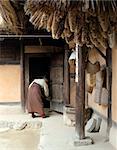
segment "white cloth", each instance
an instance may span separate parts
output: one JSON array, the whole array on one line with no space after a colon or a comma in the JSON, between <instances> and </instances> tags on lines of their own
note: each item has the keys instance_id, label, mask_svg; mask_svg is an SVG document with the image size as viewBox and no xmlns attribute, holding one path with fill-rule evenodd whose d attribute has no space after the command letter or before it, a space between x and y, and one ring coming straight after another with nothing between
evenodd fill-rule
<instances>
[{"instance_id":1,"label":"white cloth","mask_svg":"<svg viewBox=\"0 0 117 150\"><path fill-rule=\"evenodd\" d=\"M69 58L69 62L71 60L75 60L76 58L76 51L73 51L70 56Z\"/></svg>"},{"instance_id":2,"label":"white cloth","mask_svg":"<svg viewBox=\"0 0 117 150\"><path fill-rule=\"evenodd\" d=\"M46 79L34 79L30 85L29 84L29 89L33 83L37 83L38 84L44 89L44 93L47 98L49 95L49 89L47 84L45 80Z\"/></svg>"}]
</instances>

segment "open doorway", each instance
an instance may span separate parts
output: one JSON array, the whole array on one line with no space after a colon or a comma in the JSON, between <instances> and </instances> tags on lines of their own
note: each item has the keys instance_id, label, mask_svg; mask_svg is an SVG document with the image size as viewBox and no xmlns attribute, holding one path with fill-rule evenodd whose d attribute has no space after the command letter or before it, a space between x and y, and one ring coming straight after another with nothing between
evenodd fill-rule
<instances>
[{"instance_id":1,"label":"open doorway","mask_svg":"<svg viewBox=\"0 0 117 150\"><path fill-rule=\"evenodd\" d=\"M43 78L43 76L47 76L48 80L49 78L49 73L50 59L47 57L30 57L29 60L29 83L32 82L33 79L38 78Z\"/></svg>"},{"instance_id":2,"label":"open doorway","mask_svg":"<svg viewBox=\"0 0 117 150\"><path fill-rule=\"evenodd\" d=\"M50 69L49 71L50 65L50 58L48 57L30 57L29 60L29 83L30 83L35 79L39 79L40 77L40 79L44 77L45 75L49 81L50 75ZM44 103L44 107L47 108L51 107L50 106L50 104L48 100L49 99L45 99Z\"/></svg>"}]
</instances>

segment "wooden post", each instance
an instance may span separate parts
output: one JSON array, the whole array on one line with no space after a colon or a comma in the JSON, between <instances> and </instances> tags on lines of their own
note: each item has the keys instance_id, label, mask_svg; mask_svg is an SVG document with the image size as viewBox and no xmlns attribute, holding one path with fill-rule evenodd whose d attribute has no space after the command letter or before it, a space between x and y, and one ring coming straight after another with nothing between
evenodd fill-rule
<instances>
[{"instance_id":1,"label":"wooden post","mask_svg":"<svg viewBox=\"0 0 117 150\"><path fill-rule=\"evenodd\" d=\"M85 128L84 121L85 105L85 60L83 54L85 50L83 49L85 48L80 47L79 48L77 43L76 46L76 63L78 63L78 69L79 70L75 69L79 72L76 72L76 76L78 73L78 82L76 82L76 128L75 126L77 136L79 140L81 140L85 138ZM78 59L78 62L77 61ZM76 65L77 67L77 64Z\"/></svg>"},{"instance_id":2,"label":"wooden post","mask_svg":"<svg viewBox=\"0 0 117 150\"><path fill-rule=\"evenodd\" d=\"M64 100L65 106L70 104L70 82L69 71L68 58L69 60L68 51L68 46L65 46L65 50L64 61Z\"/></svg>"},{"instance_id":3,"label":"wooden post","mask_svg":"<svg viewBox=\"0 0 117 150\"><path fill-rule=\"evenodd\" d=\"M24 90L24 47L22 39L20 42L20 65L21 69L20 67L21 71L21 102L22 108L25 112L25 103Z\"/></svg>"},{"instance_id":4,"label":"wooden post","mask_svg":"<svg viewBox=\"0 0 117 150\"><path fill-rule=\"evenodd\" d=\"M107 72L107 83L108 97L108 108L107 117L108 115L107 122L107 140L109 140L110 129L112 125L112 109L111 111L112 103L112 95L111 97L112 93L112 50L109 46L108 44L108 47L106 51L106 58Z\"/></svg>"}]
</instances>

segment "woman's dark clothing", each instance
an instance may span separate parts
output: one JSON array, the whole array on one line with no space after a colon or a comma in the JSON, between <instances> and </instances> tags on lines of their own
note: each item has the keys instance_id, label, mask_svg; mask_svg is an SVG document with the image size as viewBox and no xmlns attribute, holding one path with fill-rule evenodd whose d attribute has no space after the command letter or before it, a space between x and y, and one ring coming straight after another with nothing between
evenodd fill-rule
<instances>
[{"instance_id":1,"label":"woman's dark clothing","mask_svg":"<svg viewBox=\"0 0 117 150\"><path fill-rule=\"evenodd\" d=\"M42 94L42 90L40 85L36 83L33 83L29 89L28 90L27 100L26 105L27 109L29 113L35 113L35 112L40 114L40 116L43 116L44 114L44 108L43 103L44 95Z\"/></svg>"}]
</instances>

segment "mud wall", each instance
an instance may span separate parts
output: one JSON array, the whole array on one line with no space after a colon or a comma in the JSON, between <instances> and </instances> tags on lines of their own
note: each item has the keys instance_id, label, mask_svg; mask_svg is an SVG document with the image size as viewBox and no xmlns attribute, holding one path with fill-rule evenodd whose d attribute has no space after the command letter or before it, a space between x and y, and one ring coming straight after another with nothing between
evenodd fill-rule
<instances>
[{"instance_id":1,"label":"mud wall","mask_svg":"<svg viewBox=\"0 0 117 150\"><path fill-rule=\"evenodd\" d=\"M21 92L20 79L21 81L20 76L20 65L0 65L0 102L19 102L21 98L21 94L20 90Z\"/></svg>"}]
</instances>

